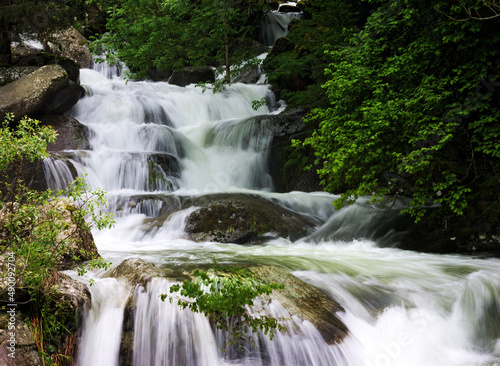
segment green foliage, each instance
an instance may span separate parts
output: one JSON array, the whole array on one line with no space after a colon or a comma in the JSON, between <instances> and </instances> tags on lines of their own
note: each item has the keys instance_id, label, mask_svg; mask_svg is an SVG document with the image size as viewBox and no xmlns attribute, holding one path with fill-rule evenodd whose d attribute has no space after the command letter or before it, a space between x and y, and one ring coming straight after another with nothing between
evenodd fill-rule
<instances>
[{"instance_id":1,"label":"green foliage","mask_svg":"<svg viewBox=\"0 0 500 366\"><path fill-rule=\"evenodd\" d=\"M261 295L269 295L275 289L283 289L283 284L266 283L254 275L252 271L244 268L234 267L220 268L215 262L213 267L210 271L194 270L194 281L187 280L180 284L171 286L170 293L179 292L182 297L178 299L177 303L183 309L187 308L196 313L203 313L217 329L222 329L231 333L230 344L235 344L245 337L246 332L250 330L256 333L260 331L269 336L272 341L275 329L283 333L287 329L279 323L278 319L270 318L264 315L248 314L247 307L253 305L255 299ZM174 297L164 293L161 297L163 302L168 297L171 303Z\"/></svg>"},{"instance_id":2,"label":"green foliage","mask_svg":"<svg viewBox=\"0 0 500 366\"><path fill-rule=\"evenodd\" d=\"M45 351L52 353L61 349L61 341L77 330L68 328L68 323L74 324L75 313L73 308L69 309L59 302L52 286L57 282L58 270L67 268L68 263L75 263L90 259L96 255L79 248L82 241L89 239L90 230L94 228L99 230L113 225L112 216L101 211L106 203L103 190L89 191L87 184L81 179L76 179L63 191L38 191L30 187L33 163L47 157L47 144L54 142L56 135L54 130L46 126L40 126L38 121L26 117L20 120L15 128L10 127L13 123L13 116L8 115L0 129L0 254L8 253L15 258L15 268L18 287L23 282L31 297L32 317L32 330L38 337L40 350L44 356L44 364L51 364L53 357L64 360L68 356L59 354L49 356ZM95 258L88 263L89 268L107 268L110 264L99 258ZM86 270L79 268L80 275L85 274ZM68 352L74 347L68 344ZM44 351L44 343L48 347Z\"/></svg>"},{"instance_id":3,"label":"green foliage","mask_svg":"<svg viewBox=\"0 0 500 366\"><path fill-rule=\"evenodd\" d=\"M70 244L77 244L83 239L82 235L94 228L99 230L113 225L113 220L110 214L102 213L102 208L106 203L103 190L90 191L86 183L81 179L77 179L69 185L67 189L61 192L32 190L22 177L29 178L30 173L25 163L32 163L47 156L46 147L55 140L55 131L48 127L39 125L38 121L23 117L15 129L9 127L13 117L9 115L0 128L0 197L0 246L2 253L8 251L15 254L18 275L23 277L29 287L36 291L46 278L61 265L62 258L72 255L71 261L78 261L88 257L89 253L75 253L69 250ZM101 262L96 262L92 265L106 265Z\"/></svg>"},{"instance_id":4,"label":"green foliage","mask_svg":"<svg viewBox=\"0 0 500 366\"><path fill-rule=\"evenodd\" d=\"M229 61L234 64L238 63L249 55L230 49L233 41L238 37L244 37L252 32L252 27L248 26L249 20L262 10L262 2L251 0L203 0L195 2L188 2L177 0L166 1L144 0L121 0L107 6L108 18L107 26L109 33L105 34L99 39L92 43L93 52L109 51L106 55L107 60L113 62L122 61L138 76L144 76L151 67L161 71L172 71L187 66L212 64Z\"/></svg>"},{"instance_id":5,"label":"green foliage","mask_svg":"<svg viewBox=\"0 0 500 366\"><path fill-rule=\"evenodd\" d=\"M422 209L428 201L438 202L453 215L462 215L468 206L468 196L479 182L495 177L498 181L499 156L500 114L498 93L500 76L495 64L500 52L500 25L498 20L487 22L457 22L435 10L435 6L453 18L463 9L452 1L436 4L430 1L387 1L378 1L379 7L369 18L363 30L346 32L346 44L338 44L326 53L331 59L326 75L328 79L323 86L328 97L329 107L313 110L308 119L320 127L304 143L314 149L323 186L330 192L344 192L336 202L337 208L363 195L372 195L374 201L387 194L402 194L412 196L413 200L407 211L418 220L424 215ZM489 164L494 170L485 170Z\"/></svg>"}]
</instances>

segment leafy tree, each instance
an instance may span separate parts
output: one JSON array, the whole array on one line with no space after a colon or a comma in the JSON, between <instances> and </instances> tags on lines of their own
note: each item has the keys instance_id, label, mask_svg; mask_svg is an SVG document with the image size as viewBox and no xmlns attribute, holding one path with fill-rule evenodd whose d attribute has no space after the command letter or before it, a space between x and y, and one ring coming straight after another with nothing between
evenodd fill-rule
<instances>
[{"instance_id":1,"label":"leafy tree","mask_svg":"<svg viewBox=\"0 0 500 366\"><path fill-rule=\"evenodd\" d=\"M309 122L314 122L320 126L304 143L314 149L323 186L330 192L344 192L335 203L337 207L362 195L371 195L375 201L388 194L405 195L413 197L408 211L418 220L423 217L422 208L429 202L439 202L449 217L462 215L470 205L477 205L477 192L490 192L497 201L500 163L499 90L500 73L496 64L500 51L500 20L459 22L449 19L460 16L463 7L453 1L443 1L438 4L430 1L407 0L403 1L386 0L374 2L380 6L368 19L363 31L353 29L346 33L346 44L336 44L328 54L332 59L326 73L328 80L323 86L328 96L329 107L313 110L309 118ZM478 2L466 1L465 5L480 11Z\"/></svg>"},{"instance_id":2,"label":"leafy tree","mask_svg":"<svg viewBox=\"0 0 500 366\"><path fill-rule=\"evenodd\" d=\"M109 32L93 43L94 51L104 50L108 51L106 58L111 62L119 60L123 62L135 73L140 76L144 76L151 67L161 71L169 71L179 69L185 66L216 64L220 59L226 64L226 81L230 81L229 65L241 62L246 55L237 52L232 46L236 38L248 36L253 28L247 24L262 11L262 2L254 0L210 0L189 1L121 0L107 7L108 17L107 27Z\"/></svg>"},{"instance_id":3,"label":"leafy tree","mask_svg":"<svg viewBox=\"0 0 500 366\"><path fill-rule=\"evenodd\" d=\"M275 289L283 289L283 284L265 283L251 271L244 268L234 267L220 268L215 262L213 267L210 271L194 270L194 281L187 280L181 285L173 285L170 289L170 293L180 292L182 298L178 298L178 304L183 310L187 308L196 313L203 313L217 329L221 329L230 332L229 344L233 345L244 339L245 335L249 330L256 333L261 331L273 339L275 330L285 332L286 328L279 323L277 319L262 315L258 316L248 313L247 307L252 306L255 299L261 295L268 295ZM163 302L167 297L171 303L173 299L172 295L165 294L160 296Z\"/></svg>"}]
</instances>

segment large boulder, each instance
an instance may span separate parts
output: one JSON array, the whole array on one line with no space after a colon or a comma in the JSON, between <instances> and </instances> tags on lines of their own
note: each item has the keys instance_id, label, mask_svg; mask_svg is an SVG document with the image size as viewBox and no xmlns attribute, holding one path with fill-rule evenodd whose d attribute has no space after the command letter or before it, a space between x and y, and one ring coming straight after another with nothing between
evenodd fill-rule
<instances>
[{"instance_id":1,"label":"large boulder","mask_svg":"<svg viewBox=\"0 0 500 366\"><path fill-rule=\"evenodd\" d=\"M87 39L73 27L69 27L68 29L54 33L44 40L44 50L47 52L52 53L73 59L75 61L79 64L81 68L89 68L91 64L92 60L88 45Z\"/></svg>"},{"instance_id":2,"label":"large boulder","mask_svg":"<svg viewBox=\"0 0 500 366\"><path fill-rule=\"evenodd\" d=\"M99 254L91 233L86 224L77 219L76 211L80 209L67 199L61 199L48 202L46 205L40 207L36 217L38 221L33 223L33 227L51 222L52 224L59 225L63 228L58 234L51 248L55 261L54 265L56 270L63 270L72 269L82 262L94 259L100 258ZM10 233L5 223L15 215L18 209L18 202L9 204L5 204L2 210L0 210L0 239L8 241L10 237ZM24 227L20 235L31 231L32 227Z\"/></svg>"},{"instance_id":3,"label":"large boulder","mask_svg":"<svg viewBox=\"0 0 500 366\"><path fill-rule=\"evenodd\" d=\"M196 67L198 68L190 67L186 67L179 71L174 71L168 80L170 84L181 86L186 86L190 84L195 84L201 82L215 82L215 74L213 69L209 67Z\"/></svg>"},{"instance_id":4,"label":"large boulder","mask_svg":"<svg viewBox=\"0 0 500 366\"><path fill-rule=\"evenodd\" d=\"M261 280L265 283L275 282L283 284L285 289L273 291L270 296L262 296L261 301L265 309L267 303L274 301L279 302L291 316L295 317L299 321L310 321L316 328L327 344L333 344L340 343L348 333L346 325L338 318L336 314L344 311L341 305L314 287L304 282L287 271L273 266L252 266L248 268ZM187 278L193 281L192 274L182 273L174 269L160 268L137 258L132 258L124 261L111 272L110 276L126 280L133 286L139 286L130 295L125 306L120 351L120 365L131 365L133 360L134 336L137 302L137 294L148 290L147 283L155 277L166 278L170 280L180 282ZM226 267L222 266L218 270L223 273ZM234 267L227 269L233 273Z\"/></svg>"},{"instance_id":5,"label":"large boulder","mask_svg":"<svg viewBox=\"0 0 500 366\"><path fill-rule=\"evenodd\" d=\"M214 197L207 205L196 210L189 216L185 229L190 239L198 242L207 241L213 241L223 243L250 244L262 242L274 236L288 237L292 241L309 234L316 223L310 218L283 207L278 204L260 197L251 195L241 195L235 194L222 198Z\"/></svg>"},{"instance_id":6,"label":"large boulder","mask_svg":"<svg viewBox=\"0 0 500 366\"><path fill-rule=\"evenodd\" d=\"M33 116L50 113L63 113L71 108L79 100L81 93L80 87L75 83L70 81L67 73L64 68L58 65L48 65L5 86L0 89L0 119L4 117L6 113L13 113L18 119L26 115Z\"/></svg>"},{"instance_id":7,"label":"large boulder","mask_svg":"<svg viewBox=\"0 0 500 366\"><path fill-rule=\"evenodd\" d=\"M76 353L76 340L85 309L90 306L90 300L91 296L87 286L61 273L53 273L52 278L47 283L49 287L40 290L43 294L39 308L54 309L54 313L50 315L50 321L57 322L58 329L44 329L44 332L50 332L50 345L55 350L50 356L52 361L70 358L74 360ZM29 318L38 322L39 314L35 314L21 303L15 309L15 315L7 313L0 314L0 360L1 366L35 366L42 365L37 348L37 343L40 339L35 339L24 319ZM15 342L14 347L15 358L11 358L12 353L11 342ZM18 288L15 295L18 299ZM15 332L14 341L11 336Z\"/></svg>"}]
</instances>

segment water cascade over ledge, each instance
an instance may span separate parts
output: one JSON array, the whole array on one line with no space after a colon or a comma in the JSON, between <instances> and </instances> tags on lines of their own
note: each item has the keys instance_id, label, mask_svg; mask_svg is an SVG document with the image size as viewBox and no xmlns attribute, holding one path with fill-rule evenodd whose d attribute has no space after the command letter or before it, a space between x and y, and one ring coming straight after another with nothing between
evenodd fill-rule
<instances>
[{"instance_id":1,"label":"water cascade over ledge","mask_svg":"<svg viewBox=\"0 0 500 366\"><path fill-rule=\"evenodd\" d=\"M347 337L339 344L327 344L311 323L290 313L276 300L265 306L269 314L286 318L288 333L279 335L272 341L261 335L248 342L242 352L221 352L227 335L213 329L204 317L159 300L159 294L168 292L169 280L156 278L135 287L119 279L102 276L92 288L92 306L86 317L79 347L78 364L82 366L99 365L229 365L456 366L500 366L500 260L453 255L431 255L391 248L389 244L397 240L398 235L383 235L384 249L378 245L380 236L371 234L383 225L376 209L363 199L350 208L334 211L332 203L336 196L321 192L309 193L300 192L275 193L267 162L272 141L272 127L251 118L259 115L277 113L268 86L234 84L221 94L203 93L192 85L183 88L163 83L125 81L117 77L109 78L93 70L81 70L81 82L87 93L69 113L89 129L90 150L66 151L64 155L93 188L105 188L117 222L115 228L93 233L101 255L116 266L126 258L140 258L155 265L185 271L208 265L215 259L221 264L274 265L286 270L338 302L345 309L337 313L349 330ZM256 197L307 218L313 227L308 234L295 241L269 233L264 243L251 245L224 244L213 241L197 242L190 240L185 230L186 220L205 198L227 194ZM62 186L71 174L65 165L52 161L47 163L51 186ZM131 356L124 359L122 354L127 310L133 314ZM252 110L252 100L271 100L271 105Z\"/></svg>"}]
</instances>

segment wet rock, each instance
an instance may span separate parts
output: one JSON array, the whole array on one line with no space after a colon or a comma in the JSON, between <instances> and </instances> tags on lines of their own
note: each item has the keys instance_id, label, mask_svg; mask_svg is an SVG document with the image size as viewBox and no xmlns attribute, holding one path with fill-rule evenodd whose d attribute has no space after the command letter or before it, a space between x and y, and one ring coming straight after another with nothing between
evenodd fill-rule
<instances>
[{"instance_id":1,"label":"wet rock","mask_svg":"<svg viewBox=\"0 0 500 366\"><path fill-rule=\"evenodd\" d=\"M40 117L40 121L45 125L48 125L55 129L58 135L55 142L47 147L47 151L52 152L57 152L65 150L85 150L90 149L88 138L89 133L88 128L80 123L79 121L72 117L63 115L50 114Z\"/></svg>"},{"instance_id":2,"label":"wet rock","mask_svg":"<svg viewBox=\"0 0 500 366\"><path fill-rule=\"evenodd\" d=\"M311 219L283 207L275 203L257 196L249 195L235 195L219 198L209 195L212 199L207 206L194 211L189 217L185 229L190 239L196 241L212 241L224 243L249 244L261 242L275 236L288 237L292 241L308 234L314 225Z\"/></svg>"},{"instance_id":3,"label":"wet rock","mask_svg":"<svg viewBox=\"0 0 500 366\"><path fill-rule=\"evenodd\" d=\"M190 84L195 84L201 82L215 82L215 74L212 68L204 66L196 68L192 67L186 67L180 71L174 71L168 80L168 83L180 86L186 86Z\"/></svg>"},{"instance_id":4,"label":"wet rock","mask_svg":"<svg viewBox=\"0 0 500 366\"><path fill-rule=\"evenodd\" d=\"M53 112L58 113L62 113L70 108L80 99L80 88L69 80L67 72L60 65L48 65L5 86L0 89L0 119L7 113L13 113L18 119L25 115L32 116L39 114Z\"/></svg>"},{"instance_id":5,"label":"wet rock","mask_svg":"<svg viewBox=\"0 0 500 366\"><path fill-rule=\"evenodd\" d=\"M126 281L134 287L141 286L136 290L143 291L148 281L155 277L166 277L180 282L189 277L177 270L168 268L160 268L139 258L131 258L124 261L110 272L109 276ZM132 290L124 310L124 316L122 328L121 344L119 354L120 365L125 366L132 365L133 358L134 336L135 310L137 306L137 298Z\"/></svg>"},{"instance_id":6,"label":"wet rock","mask_svg":"<svg viewBox=\"0 0 500 366\"><path fill-rule=\"evenodd\" d=\"M125 260L110 272L109 277L125 280L133 286L139 284L145 286L147 282L151 280L154 277L164 277L181 281L187 278L185 274L177 270L166 268L161 268L154 265L139 258L130 258Z\"/></svg>"},{"instance_id":7,"label":"wet rock","mask_svg":"<svg viewBox=\"0 0 500 366\"><path fill-rule=\"evenodd\" d=\"M336 315L337 312L343 312L344 310L342 306L319 290L280 268L271 266L253 266L249 268L259 277L265 281L279 283L284 285L284 290L274 290L270 296L273 299L277 300L291 315L295 315L311 322L318 330L328 344L332 344L341 342L348 332L348 328Z\"/></svg>"}]
</instances>

